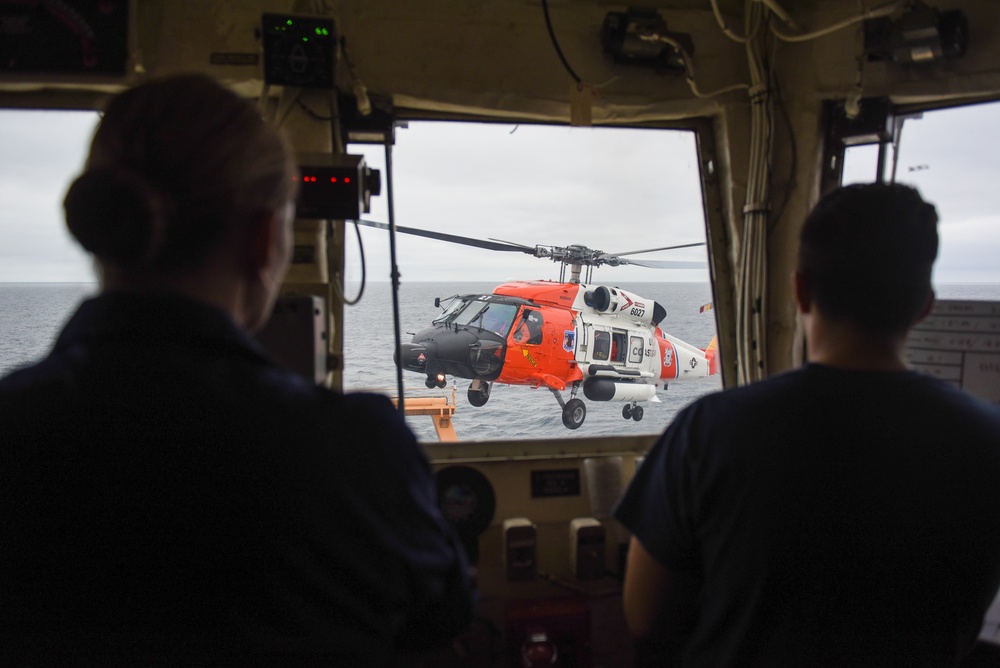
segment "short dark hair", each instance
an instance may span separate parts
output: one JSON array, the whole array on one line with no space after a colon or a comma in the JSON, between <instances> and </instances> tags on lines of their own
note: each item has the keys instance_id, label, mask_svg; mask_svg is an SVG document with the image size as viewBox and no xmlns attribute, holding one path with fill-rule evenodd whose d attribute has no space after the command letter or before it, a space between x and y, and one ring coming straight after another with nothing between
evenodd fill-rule
<instances>
[{"instance_id":1,"label":"short dark hair","mask_svg":"<svg viewBox=\"0 0 1000 668\"><path fill-rule=\"evenodd\" d=\"M838 189L823 197L808 216L801 231L798 271L806 278L814 304L826 317L849 322L866 331L878 334L905 332L917 319L931 292L931 272L938 251L937 214L934 206L924 200L915 188L900 184L873 183L852 185Z\"/></svg>"},{"instance_id":2,"label":"short dark hair","mask_svg":"<svg viewBox=\"0 0 1000 668\"><path fill-rule=\"evenodd\" d=\"M113 98L94 136L84 173L70 187L64 202L68 228L84 248L102 261L144 272L170 272L198 266L221 244L236 242L255 215L278 210L295 199L297 169L290 146L280 130L264 120L253 104L204 74L180 74L147 81Z\"/></svg>"}]
</instances>

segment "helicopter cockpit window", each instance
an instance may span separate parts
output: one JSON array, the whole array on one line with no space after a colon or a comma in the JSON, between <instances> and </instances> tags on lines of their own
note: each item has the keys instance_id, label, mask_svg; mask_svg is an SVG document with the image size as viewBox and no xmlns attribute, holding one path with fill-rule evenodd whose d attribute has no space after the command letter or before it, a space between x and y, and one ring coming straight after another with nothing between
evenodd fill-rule
<instances>
[{"instance_id":1,"label":"helicopter cockpit window","mask_svg":"<svg viewBox=\"0 0 1000 668\"><path fill-rule=\"evenodd\" d=\"M594 342L593 359L601 361L606 361L609 359L611 347L611 337L610 333L602 331L598 331L594 333Z\"/></svg>"},{"instance_id":2,"label":"helicopter cockpit window","mask_svg":"<svg viewBox=\"0 0 1000 668\"><path fill-rule=\"evenodd\" d=\"M542 343L542 335L543 317L539 311L532 309L525 309L520 318L513 334L512 338L517 343L529 345L537 345Z\"/></svg>"},{"instance_id":3,"label":"helicopter cockpit window","mask_svg":"<svg viewBox=\"0 0 1000 668\"><path fill-rule=\"evenodd\" d=\"M509 304L499 304L495 303L489 305L488 308L480 312L481 328L495 333L502 336L506 335L517 312L517 307Z\"/></svg>"},{"instance_id":4,"label":"helicopter cockpit window","mask_svg":"<svg viewBox=\"0 0 1000 668\"><path fill-rule=\"evenodd\" d=\"M456 298L452 299L443 313L438 317L433 320L433 323L451 323L461 311L469 304L469 300L465 299Z\"/></svg>"}]
</instances>

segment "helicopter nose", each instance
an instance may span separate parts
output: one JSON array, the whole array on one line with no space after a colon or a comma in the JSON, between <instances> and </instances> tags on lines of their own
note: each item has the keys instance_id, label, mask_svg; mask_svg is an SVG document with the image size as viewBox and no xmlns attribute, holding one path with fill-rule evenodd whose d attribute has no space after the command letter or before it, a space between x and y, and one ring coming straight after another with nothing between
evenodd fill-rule
<instances>
[{"instance_id":1,"label":"helicopter nose","mask_svg":"<svg viewBox=\"0 0 1000 668\"><path fill-rule=\"evenodd\" d=\"M427 355L427 351L425 345L410 343L401 343L401 351L402 364L400 361L400 357L394 352L393 358L396 365L401 366L406 370L417 372L422 372L426 369Z\"/></svg>"},{"instance_id":2,"label":"helicopter nose","mask_svg":"<svg viewBox=\"0 0 1000 668\"><path fill-rule=\"evenodd\" d=\"M429 377L442 373L462 378L492 380L499 375L502 367L505 346L502 339L492 334L485 336L480 332L463 329L434 328L417 334L411 342L402 345L402 367L406 370L421 373Z\"/></svg>"}]
</instances>

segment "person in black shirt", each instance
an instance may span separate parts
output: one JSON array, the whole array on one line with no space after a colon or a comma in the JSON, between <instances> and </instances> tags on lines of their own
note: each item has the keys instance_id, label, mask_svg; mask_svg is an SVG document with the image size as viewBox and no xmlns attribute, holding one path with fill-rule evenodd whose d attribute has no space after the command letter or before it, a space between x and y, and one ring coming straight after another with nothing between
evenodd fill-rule
<instances>
[{"instance_id":1,"label":"person in black shirt","mask_svg":"<svg viewBox=\"0 0 1000 668\"><path fill-rule=\"evenodd\" d=\"M758 383L704 397L682 411L651 450L615 510L615 516L632 532L624 594L625 613L644 661L650 665L749 666L945 666L958 664L975 645L984 615L1000 583L1000 410L936 379L908 370L904 355L907 333L932 307L931 270L937 251L936 211L914 189L900 185L871 184L845 187L822 199L804 223L794 287L808 345L808 365Z\"/></svg>"}]
</instances>

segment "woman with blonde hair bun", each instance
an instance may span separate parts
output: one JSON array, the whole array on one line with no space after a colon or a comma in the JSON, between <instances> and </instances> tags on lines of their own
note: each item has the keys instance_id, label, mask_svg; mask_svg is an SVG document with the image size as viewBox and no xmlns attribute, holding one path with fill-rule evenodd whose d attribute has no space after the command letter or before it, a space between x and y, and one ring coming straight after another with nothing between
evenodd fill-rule
<instances>
[{"instance_id":1,"label":"woman with blonde hair bun","mask_svg":"<svg viewBox=\"0 0 1000 668\"><path fill-rule=\"evenodd\" d=\"M379 666L444 645L471 619L472 591L464 555L437 508L429 463L387 397L341 394L317 386L275 364L250 336L269 316L291 256L297 169L286 141L248 102L204 75L179 75L150 81L113 98L96 132L84 170L64 199L68 230L94 258L102 290L71 317L45 360L0 379L0 420L6 437L0 445L0 597L0 664L263 664Z\"/></svg>"}]
</instances>

